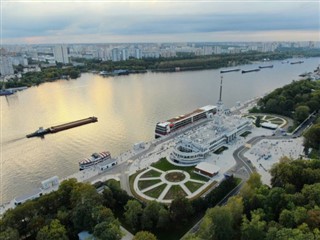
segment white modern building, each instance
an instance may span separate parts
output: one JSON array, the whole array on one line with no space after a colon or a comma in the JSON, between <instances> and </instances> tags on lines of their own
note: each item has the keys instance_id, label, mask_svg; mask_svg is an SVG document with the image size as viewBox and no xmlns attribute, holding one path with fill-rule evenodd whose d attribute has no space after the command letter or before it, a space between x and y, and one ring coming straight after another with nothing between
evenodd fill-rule
<instances>
[{"instance_id":1,"label":"white modern building","mask_svg":"<svg viewBox=\"0 0 320 240\"><path fill-rule=\"evenodd\" d=\"M55 61L59 63L67 64L71 61L69 61L68 49L66 45L56 45L54 48L54 55Z\"/></svg>"},{"instance_id":2,"label":"white modern building","mask_svg":"<svg viewBox=\"0 0 320 240\"><path fill-rule=\"evenodd\" d=\"M252 123L248 119L237 116L224 116L220 116L221 120L216 122L214 118L214 120L206 124L198 129L194 130L185 137L179 140L170 155L170 159L175 162L179 164L190 165L196 165L208 156L210 152L214 152L223 146L235 140L238 136L247 131L251 129ZM217 118L218 116L213 117Z\"/></svg>"},{"instance_id":3,"label":"white modern building","mask_svg":"<svg viewBox=\"0 0 320 240\"><path fill-rule=\"evenodd\" d=\"M98 169L101 171L103 171L107 169L111 168L119 163L116 161L118 160L111 158L109 159L108 159L102 162L97 164Z\"/></svg>"}]
</instances>

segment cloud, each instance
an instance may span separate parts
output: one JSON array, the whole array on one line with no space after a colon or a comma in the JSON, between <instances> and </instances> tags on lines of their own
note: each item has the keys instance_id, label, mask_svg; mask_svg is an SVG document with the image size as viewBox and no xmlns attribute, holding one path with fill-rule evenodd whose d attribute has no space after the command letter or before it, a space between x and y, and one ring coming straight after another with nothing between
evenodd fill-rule
<instances>
[{"instance_id":1,"label":"cloud","mask_svg":"<svg viewBox=\"0 0 320 240\"><path fill-rule=\"evenodd\" d=\"M84 36L97 36L102 37L123 36L123 38L141 36L164 36L189 34L189 37L193 34L204 34L230 32L255 32L298 31L302 32L319 31L320 27L319 18L319 3L267 3L263 2L251 3L201 3L197 2L185 3L158 3L154 1L142 3L127 2L113 3L76 3L72 2L60 3L44 3L38 2L34 3L3 3L2 18L3 40L32 38L37 39L52 38L65 38L69 36L77 36L85 41Z\"/></svg>"}]
</instances>

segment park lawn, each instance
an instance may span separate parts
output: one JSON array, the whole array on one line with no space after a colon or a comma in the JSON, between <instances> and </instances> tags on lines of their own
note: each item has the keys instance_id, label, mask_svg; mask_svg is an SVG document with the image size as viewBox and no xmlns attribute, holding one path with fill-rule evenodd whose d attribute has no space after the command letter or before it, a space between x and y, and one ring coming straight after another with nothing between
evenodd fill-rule
<instances>
[{"instance_id":1,"label":"park lawn","mask_svg":"<svg viewBox=\"0 0 320 240\"><path fill-rule=\"evenodd\" d=\"M139 177L142 178L156 177L160 177L161 174L163 174L155 170L151 169L145 173L141 176Z\"/></svg>"},{"instance_id":2,"label":"park lawn","mask_svg":"<svg viewBox=\"0 0 320 240\"><path fill-rule=\"evenodd\" d=\"M142 190L158 183L162 180L158 179L156 180L144 180L138 181L138 187L141 191Z\"/></svg>"},{"instance_id":3,"label":"park lawn","mask_svg":"<svg viewBox=\"0 0 320 240\"><path fill-rule=\"evenodd\" d=\"M191 178L193 179L207 182L208 180L208 178L201 176L193 172L195 167L193 166L185 166L187 167L182 166L178 166L171 164L166 158L162 158L157 162L152 164L153 167L159 169L163 171L176 170L180 170L185 171L189 173Z\"/></svg>"},{"instance_id":4,"label":"park lawn","mask_svg":"<svg viewBox=\"0 0 320 240\"><path fill-rule=\"evenodd\" d=\"M154 198L158 198L167 185L168 184L163 183L163 184L146 192L144 192L144 194L150 197Z\"/></svg>"},{"instance_id":5,"label":"park lawn","mask_svg":"<svg viewBox=\"0 0 320 240\"><path fill-rule=\"evenodd\" d=\"M285 123L286 122L280 119L273 119L275 120L270 120L271 123L280 125L281 124Z\"/></svg>"},{"instance_id":6,"label":"park lawn","mask_svg":"<svg viewBox=\"0 0 320 240\"><path fill-rule=\"evenodd\" d=\"M199 189L199 188L203 186L203 184L201 183L189 181L185 183L185 185L192 193Z\"/></svg>"},{"instance_id":7,"label":"park lawn","mask_svg":"<svg viewBox=\"0 0 320 240\"><path fill-rule=\"evenodd\" d=\"M183 197L187 196L187 195L183 189L182 189L180 185L172 185L171 187L165 196L164 199L171 200L169 199L174 199L179 196L179 197Z\"/></svg>"}]
</instances>

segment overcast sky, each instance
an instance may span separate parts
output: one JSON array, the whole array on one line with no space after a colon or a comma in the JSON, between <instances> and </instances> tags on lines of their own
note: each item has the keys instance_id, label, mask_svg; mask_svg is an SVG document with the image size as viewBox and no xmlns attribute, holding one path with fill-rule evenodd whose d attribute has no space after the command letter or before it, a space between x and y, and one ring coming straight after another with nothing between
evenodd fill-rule
<instances>
[{"instance_id":1,"label":"overcast sky","mask_svg":"<svg viewBox=\"0 0 320 240\"><path fill-rule=\"evenodd\" d=\"M274 0L256 1L249 0L245 1L197 1L193 0L185 1L156 0L124 1L110 1L106 0L94 1L60 1L45 0L21 1L2 0L2 43L95 43L118 42L178 42L195 41L199 42L212 41L320 41L320 1L278 1Z\"/></svg>"}]
</instances>

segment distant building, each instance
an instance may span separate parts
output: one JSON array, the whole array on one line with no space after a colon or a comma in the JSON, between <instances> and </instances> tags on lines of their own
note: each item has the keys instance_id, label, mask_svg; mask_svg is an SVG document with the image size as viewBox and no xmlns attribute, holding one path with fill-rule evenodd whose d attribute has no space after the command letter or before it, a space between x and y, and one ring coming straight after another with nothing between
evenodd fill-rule
<instances>
[{"instance_id":1,"label":"distant building","mask_svg":"<svg viewBox=\"0 0 320 240\"><path fill-rule=\"evenodd\" d=\"M12 63L8 57L1 57L0 60L0 70L1 76L5 76L14 74L14 71Z\"/></svg>"},{"instance_id":2,"label":"distant building","mask_svg":"<svg viewBox=\"0 0 320 240\"><path fill-rule=\"evenodd\" d=\"M128 49L127 48L123 48L125 49L122 49L121 54L121 60L125 61L125 60L129 59Z\"/></svg>"},{"instance_id":3,"label":"distant building","mask_svg":"<svg viewBox=\"0 0 320 240\"><path fill-rule=\"evenodd\" d=\"M69 62L68 50L66 45L56 45L54 49L54 55L55 61L59 63L68 64Z\"/></svg>"},{"instance_id":4,"label":"distant building","mask_svg":"<svg viewBox=\"0 0 320 240\"><path fill-rule=\"evenodd\" d=\"M17 66L18 65L27 66L28 64L28 59L24 57L13 57L11 58L12 64Z\"/></svg>"},{"instance_id":5,"label":"distant building","mask_svg":"<svg viewBox=\"0 0 320 240\"><path fill-rule=\"evenodd\" d=\"M135 55L133 56L137 59L141 59L142 57L142 53L141 49L137 48L135 50Z\"/></svg>"},{"instance_id":6,"label":"distant building","mask_svg":"<svg viewBox=\"0 0 320 240\"><path fill-rule=\"evenodd\" d=\"M121 59L120 54L120 50L118 48L114 48L113 50L112 48L112 61L120 61Z\"/></svg>"}]
</instances>

